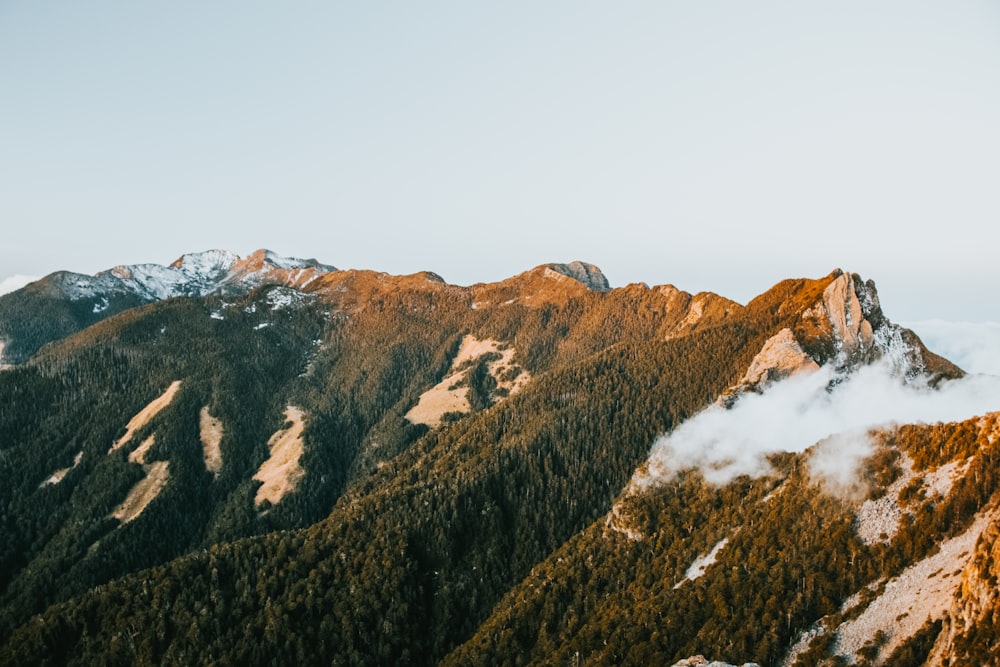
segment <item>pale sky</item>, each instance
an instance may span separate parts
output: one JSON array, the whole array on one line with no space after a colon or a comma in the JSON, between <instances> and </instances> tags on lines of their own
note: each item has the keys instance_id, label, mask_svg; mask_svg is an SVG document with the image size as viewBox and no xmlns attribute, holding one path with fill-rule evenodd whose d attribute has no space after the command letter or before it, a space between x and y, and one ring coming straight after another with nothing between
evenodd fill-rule
<instances>
[{"instance_id":1,"label":"pale sky","mask_svg":"<svg viewBox=\"0 0 1000 667\"><path fill-rule=\"evenodd\" d=\"M709 290L743 302L785 277L821 277L837 266L876 280L886 313L896 320L1000 321L1000 261L1000 1L693 2L466 2L92 2L0 0L0 279L67 269L90 274L123 263L168 263L183 253L221 247L245 254L264 246L284 255L316 258L341 268L369 268L399 274L431 269L456 285L498 280L545 262L589 261L601 267L613 285L671 283L690 292Z\"/></svg>"}]
</instances>

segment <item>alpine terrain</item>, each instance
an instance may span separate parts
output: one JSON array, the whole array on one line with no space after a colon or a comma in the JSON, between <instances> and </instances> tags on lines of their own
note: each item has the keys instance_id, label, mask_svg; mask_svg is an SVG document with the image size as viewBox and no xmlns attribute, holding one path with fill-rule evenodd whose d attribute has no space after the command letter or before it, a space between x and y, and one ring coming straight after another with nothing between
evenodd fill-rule
<instances>
[{"instance_id":1,"label":"alpine terrain","mask_svg":"<svg viewBox=\"0 0 1000 667\"><path fill-rule=\"evenodd\" d=\"M743 305L717 295L642 284L612 289L599 268L582 262L543 265L497 283L455 287L431 272L404 276L335 267L261 250L245 258L223 251L188 254L169 265L120 266L93 276L57 272L0 299L0 665L306 664L579 665L1000 665L1000 412L1000 397L888 319L871 280L837 270L821 278L784 280Z\"/></svg>"}]
</instances>

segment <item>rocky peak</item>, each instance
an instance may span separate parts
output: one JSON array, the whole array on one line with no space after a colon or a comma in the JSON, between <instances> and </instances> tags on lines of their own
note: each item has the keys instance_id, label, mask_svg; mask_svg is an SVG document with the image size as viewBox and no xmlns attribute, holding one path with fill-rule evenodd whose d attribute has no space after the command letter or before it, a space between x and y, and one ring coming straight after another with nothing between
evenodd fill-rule
<instances>
[{"instance_id":1,"label":"rocky peak","mask_svg":"<svg viewBox=\"0 0 1000 667\"><path fill-rule=\"evenodd\" d=\"M925 358L926 351L915 335L884 318L875 285L871 280L865 281L856 274L838 271L834 272L820 299L804 311L794 331L804 350L820 365L832 361L845 368L852 367L884 359L902 376L912 376L928 370Z\"/></svg>"},{"instance_id":2,"label":"rocky peak","mask_svg":"<svg viewBox=\"0 0 1000 667\"><path fill-rule=\"evenodd\" d=\"M863 352L875 343L873 323L868 318L877 313L876 322L881 325L881 311L873 282L864 283L856 274L841 273L826 288L820 301L802 314L803 320L814 319L819 328L828 329L836 339L840 351L848 355Z\"/></svg>"},{"instance_id":3,"label":"rocky peak","mask_svg":"<svg viewBox=\"0 0 1000 667\"><path fill-rule=\"evenodd\" d=\"M608 280L600 269L595 265L579 261L574 261L567 264L555 263L544 265L543 268L556 274L576 280L591 290L601 292L607 292L611 289Z\"/></svg>"},{"instance_id":4,"label":"rocky peak","mask_svg":"<svg viewBox=\"0 0 1000 667\"><path fill-rule=\"evenodd\" d=\"M758 663L745 663L741 666L721 661L709 660L702 655L698 655L683 659L675 663L671 667L759 667Z\"/></svg>"},{"instance_id":5,"label":"rocky peak","mask_svg":"<svg viewBox=\"0 0 1000 667\"><path fill-rule=\"evenodd\" d=\"M802 372L811 372L831 362L838 371L845 371L881 360L886 363L901 377L910 378L921 375L935 382L942 377L959 377L963 374L960 369L927 350L913 332L891 323L883 314L874 282L837 269L822 281L785 281L757 299L788 318L788 324L766 341L740 380L726 395L726 400L743 390L758 390L768 383Z\"/></svg>"}]
</instances>

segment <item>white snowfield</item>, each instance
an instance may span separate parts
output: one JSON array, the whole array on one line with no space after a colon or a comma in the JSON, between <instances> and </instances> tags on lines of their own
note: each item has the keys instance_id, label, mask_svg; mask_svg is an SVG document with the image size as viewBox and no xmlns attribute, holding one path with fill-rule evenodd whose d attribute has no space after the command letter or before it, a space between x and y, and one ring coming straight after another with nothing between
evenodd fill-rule
<instances>
[{"instance_id":1,"label":"white snowfield","mask_svg":"<svg viewBox=\"0 0 1000 667\"><path fill-rule=\"evenodd\" d=\"M235 286L250 288L260 285L271 274L277 273L276 280L301 288L319 276L336 270L337 268L311 260L283 257L270 251L260 250L245 258L224 250L210 250L205 252L186 254L168 266L150 263L130 265L120 265L92 276L70 273L63 274L60 279L61 288L71 300L106 297L110 294L132 293L145 301L155 301L181 296L202 296ZM107 308L109 304L102 302L95 306L97 312Z\"/></svg>"}]
</instances>

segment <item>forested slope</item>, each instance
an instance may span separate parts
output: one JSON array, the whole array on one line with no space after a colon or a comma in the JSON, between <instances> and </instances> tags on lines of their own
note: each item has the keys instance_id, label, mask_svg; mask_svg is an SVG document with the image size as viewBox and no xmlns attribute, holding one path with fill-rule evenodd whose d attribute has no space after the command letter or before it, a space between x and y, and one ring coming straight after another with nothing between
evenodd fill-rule
<instances>
[{"instance_id":1,"label":"forested slope","mask_svg":"<svg viewBox=\"0 0 1000 667\"><path fill-rule=\"evenodd\" d=\"M49 345L28 362L0 374L0 463L3 542L0 546L0 659L12 663L400 664L563 662L577 657L608 664L671 660L712 645L723 656L775 664L799 631L837 609L845 597L926 552L930 545L861 546L852 524L853 503L816 490L796 455L775 460L775 475L714 487L690 472L645 496L622 494L656 438L733 391L760 391L745 373L784 329L815 363L862 364L889 353L882 341L903 341L908 371L940 378L962 374L883 318L872 284L838 271L823 279L785 281L744 307L713 295L637 285L608 291L586 266L548 265L497 284L458 288L431 274L397 277L369 272L329 272L302 289L267 284L241 294L173 298L125 311ZM726 574L673 587L693 559L725 538ZM430 424L413 421L411 410L434 390L459 407ZM281 443L286 460L275 500L261 500L262 473ZM893 480L898 446L888 446L870 470L873 494ZM959 528L989 499L990 485L948 509ZM635 541L607 523L614 504L643 538ZM946 535L919 515L910 534ZM220 433L214 469L204 424ZM302 415L302 438L293 439L291 415Z\"/></svg>"}]
</instances>

